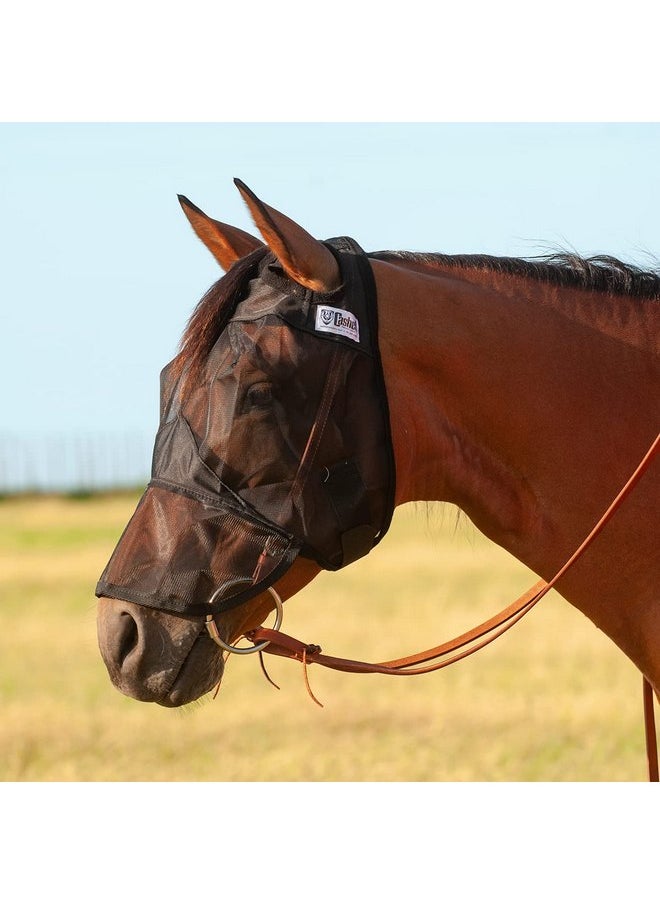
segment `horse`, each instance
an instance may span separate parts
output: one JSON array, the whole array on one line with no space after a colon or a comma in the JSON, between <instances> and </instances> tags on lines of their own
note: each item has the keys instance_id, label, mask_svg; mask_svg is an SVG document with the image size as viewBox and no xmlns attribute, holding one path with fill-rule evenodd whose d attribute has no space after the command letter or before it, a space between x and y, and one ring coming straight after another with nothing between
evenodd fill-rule
<instances>
[{"instance_id":1,"label":"horse","mask_svg":"<svg viewBox=\"0 0 660 904\"><path fill-rule=\"evenodd\" d=\"M377 509L338 529L345 550L327 552L309 538L328 515L317 496L301 515L292 489L285 504L253 508L285 470L289 488L300 479L300 462L317 439L288 437L309 401L316 413L328 391L323 353L347 352L356 342L357 318L342 301L346 279L336 245L316 239L296 222L258 198L243 182L234 180L261 238L210 217L185 197L178 197L190 225L225 273L196 306L184 333L178 355L163 373L162 420L154 460L160 468L117 549L123 548L119 571L145 574L182 542L188 557L164 593L163 575L147 590L113 574L98 586L98 643L112 683L125 695L175 708L209 693L222 679L226 647L258 628L270 613L312 581L324 567L334 569L367 553L386 531L393 508L412 501L442 501L456 505L480 531L547 582L557 573L618 492L658 436L660 416L659 332L660 276L606 256L583 258L571 253L529 259L398 251L362 253L372 285L376 320L361 327L371 331L382 392L369 389L348 364L332 391L346 396L340 405L354 432L379 397L384 405L366 459L353 468L342 444L350 433L337 424L330 454L342 465L336 485L351 500L368 481L368 458L392 454L357 508ZM660 690L660 619L659 466L653 458L639 482L582 556L556 583L557 591L605 633L640 671L657 695ZM214 486L225 501L203 555L230 558L222 573L228 592L213 587L213 571L191 553L189 537L214 506ZM311 401L289 390L294 365ZM319 482L330 478L334 466L328 457L318 464ZM302 309L317 312L316 329L296 320ZM187 603L171 604L185 571ZM185 423L176 425L168 411L187 404ZM260 327L265 321L276 340L260 343ZM228 427L229 379L235 416ZM235 322L246 303L255 316ZM192 467L204 489L186 482ZM307 354L297 354L301 342L316 343ZM324 327L318 314L337 319ZM295 295L300 307L287 314ZM242 563L249 543L256 550Z\"/></svg>"}]
</instances>

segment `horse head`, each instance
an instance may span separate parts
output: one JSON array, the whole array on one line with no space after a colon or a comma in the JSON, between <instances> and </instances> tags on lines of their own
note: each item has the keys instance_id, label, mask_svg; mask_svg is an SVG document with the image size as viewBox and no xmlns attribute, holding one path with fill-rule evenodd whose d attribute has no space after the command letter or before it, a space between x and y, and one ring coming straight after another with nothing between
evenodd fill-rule
<instances>
[{"instance_id":1,"label":"horse head","mask_svg":"<svg viewBox=\"0 0 660 904\"><path fill-rule=\"evenodd\" d=\"M113 683L128 696L172 707L190 702L212 689L220 681L225 663L222 648L261 623L276 603L293 595L324 569L335 570L368 553L387 531L393 508L394 472L387 405L378 350L374 283L366 256L350 238L318 241L287 217L260 201L243 183L236 183L264 240L212 219L184 197L179 200L193 229L227 274L199 302L184 333L179 354L161 372L160 422L154 448L151 480L98 583L98 634L102 654Z\"/></svg>"}]
</instances>

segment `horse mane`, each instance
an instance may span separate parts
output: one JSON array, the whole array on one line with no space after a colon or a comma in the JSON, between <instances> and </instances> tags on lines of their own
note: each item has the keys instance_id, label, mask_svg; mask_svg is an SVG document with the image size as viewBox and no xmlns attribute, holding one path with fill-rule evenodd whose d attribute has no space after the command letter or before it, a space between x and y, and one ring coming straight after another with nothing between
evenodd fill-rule
<instances>
[{"instance_id":1,"label":"horse mane","mask_svg":"<svg viewBox=\"0 0 660 904\"><path fill-rule=\"evenodd\" d=\"M244 297L248 283L256 275L259 264L269 251L268 247L264 246L234 263L222 278L212 285L195 307L188 321L179 344L179 351L173 363L173 375L176 380L186 371L183 391L198 380L206 360L240 300Z\"/></svg>"},{"instance_id":2,"label":"horse mane","mask_svg":"<svg viewBox=\"0 0 660 904\"><path fill-rule=\"evenodd\" d=\"M381 251L369 253L369 257L383 261L420 263L440 268L475 269L529 278L565 287L577 288L640 299L660 299L660 271L646 271L610 256L602 255L585 258L570 252L555 253L528 258L519 258L464 254L458 255L403 251ZM236 262L205 294L195 307L188 321L179 345L179 351L173 363L173 374L177 379L186 371L185 385L192 385L199 377L205 362L238 303L244 296L249 280L256 276L259 264L270 251L265 245Z\"/></svg>"},{"instance_id":3,"label":"horse mane","mask_svg":"<svg viewBox=\"0 0 660 904\"><path fill-rule=\"evenodd\" d=\"M598 255L586 258L571 252L555 253L526 258L499 257L487 255L454 255L401 251L379 251L368 256L385 261L406 261L440 267L484 270L515 276L519 276L570 288L575 288L638 299L660 299L660 271L647 271L608 255Z\"/></svg>"}]
</instances>

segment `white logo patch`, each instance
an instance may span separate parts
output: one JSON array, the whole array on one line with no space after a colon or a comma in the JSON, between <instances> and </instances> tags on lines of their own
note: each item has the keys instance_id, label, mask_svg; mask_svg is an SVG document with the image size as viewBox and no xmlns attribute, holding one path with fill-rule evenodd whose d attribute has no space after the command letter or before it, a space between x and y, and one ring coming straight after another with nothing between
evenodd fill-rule
<instances>
[{"instance_id":1,"label":"white logo patch","mask_svg":"<svg viewBox=\"0 0 660 904\"><path fill-rule=\"evenodd\" d=\"M351 313L345 310L325 305L318 305L316 308L316 317L315 328L317 331L328 332L347 337L356 342L359 342L359 323L356 317Z\"/></svg>"}]
</instances>

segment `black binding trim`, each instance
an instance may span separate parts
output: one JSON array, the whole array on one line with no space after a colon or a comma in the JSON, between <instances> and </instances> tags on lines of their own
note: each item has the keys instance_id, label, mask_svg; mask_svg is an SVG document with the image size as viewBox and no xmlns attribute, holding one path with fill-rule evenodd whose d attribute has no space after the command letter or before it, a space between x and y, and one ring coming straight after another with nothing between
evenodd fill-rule
<instances>
[{"instance_id":1,"label":"black binding trim","mask_svg":"<svg viewBox=\"0 0 660 904\"><path fill-rule=\"evenodd\" d=\"M387 459L388 480L386 490L386 505L379 529L370 547L375 547L386 534L390 526L395 506L396 470L391 430L390 414L379 343L377 289L374 275L368 256L354 239L347 236L331 239L324 243L335 256L341 268L342 254L350 254L357 267L364 292L364 298L369 330L369 351L374 358L375 376L386 440L384 453Z\"/></svg>"}]
</instances>

